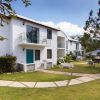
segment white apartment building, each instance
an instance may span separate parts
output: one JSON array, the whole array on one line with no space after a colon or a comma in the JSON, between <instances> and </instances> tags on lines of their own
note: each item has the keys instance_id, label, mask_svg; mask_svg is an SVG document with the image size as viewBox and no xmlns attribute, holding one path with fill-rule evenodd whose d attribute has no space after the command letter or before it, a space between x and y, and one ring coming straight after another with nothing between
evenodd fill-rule
<instances>
[{"instance_id":1,"label":"white apartment building","mask_svg":"<svg viewBox=\"0 0 100 100\"><path fill-rule=\"evenodd\" d=\"M7 54L11 54L17 57L17 62L18 66L20 66L25 72L40 68L44 68L45 69L50 67L54 64L56 64L57 60L57 33L59 30L53 27L50 27L41 23L19 15L15 16L17 17L7 17L7 19L6 19L9 23L10 24L5 24L4 27L0 27L0 35L5 37L8 39L1 42L0 43L0 56L6 55Z\"/></svg>"},{"instance_id":2,"label":"white apartment building","mask_svg":"<svg viewBox=\"0 0 100 100\"><path fill-rule=\"evenodd\" d=\"M58 42L57 40L58 46L58 52L57 50L58 57L64 57L64 55L68 54L72 54L76 56L78 58L82 58L83 54L84 56L84 52L83 48L80 43L79 40L73 39L69 36L64 33L63 31L59 31L58 34L58 38L57 36L58 40L57 38Z\"/></svg>"},{"instance_id":3,"label":"white apartment building","mask_svg":"<svg viewBox=\"0 0 100 100\"><path fill-rule=\"evenodd\" d=\"M7 38L7 40L1 41L0 44L0 56L2 56L8 54L12 54L12 55L17 57L17 61L18 67L19 67L26 72L29 71L37 69L42 69L40 68L46 69L51 67L55 64L57 63L57 58L59 57L63 57L67 54L68 54L72 51L73 53L77 53L75 52L80 51L81 46L79 42L76 40L69 39L63 32L56 28L48 26L39 22L19 15L15 16L17 17L12 17L10 16L6 17L8 24L6 23L5 22L4 27L0 27L0 36L3 36Z\"/></svg>"}]
</instances>

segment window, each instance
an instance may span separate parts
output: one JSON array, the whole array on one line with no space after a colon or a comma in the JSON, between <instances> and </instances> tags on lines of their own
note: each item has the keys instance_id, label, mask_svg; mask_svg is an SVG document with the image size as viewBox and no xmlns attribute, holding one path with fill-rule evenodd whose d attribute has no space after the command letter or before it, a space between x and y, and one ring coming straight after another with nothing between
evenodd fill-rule
<instances>
[{"instance_id":1,"label":"window","mask_svg":"<svg viewBox=\"0 0 100 100\"><path fill-rule=\"evenodd\" d=\"M72 45L72 41L70 41L70 45Z\"/></svg>"},{"instance_id":2,"label":"window","mask_svg":"<svg viewBox=\"0 0 100 100\"><path fill-rule=\"evenodd\" d=\"M39 28L34 27L27 25L27 32L26 36L27 38L27 42L32 43L38 43L39 41Z\"/></svg>"},{"instance_id":3,"label":"window","mask_svg":"<svg viewBox=\"0 0 100 100\"><path fill-rule=\"evenodd\" d=\"M97 56L100 56L100 52L97 52Z\"/></svg>"},{"instance_id":4,"label":"window","mask_svg":"<svg viewBox=\"0 0 100 100\"><path fill-rule=\"evenodd\" d=\"M40 50L35 50L35 60L40 60Z\"/></svg>"},{"instance_id":5,"label":"window","mask_svg":"<svg viewBox=\"0 0 100 100\"><path fill-rule=\"evenodd\" d=\"M52 57L52 50L51 49L47 49L47 59L53 58Z\"/></svg>"},{"instance_id":6,"label":"window","mask_svg":"<svg viewBox=\"0 0 100 100\"><path fill-rule=\"evenodd\" d=\"M76 50L79 50L79 43L76 43Z\"/></svg>"},{"instance_id":7,"label":"window","mask_svg":"<svg viewBox=\"0 0 100 100\"><path fill-rule=\"evenodd\" d=\"M47 39L52 39L52 30L48 29L47 30Z\"/></svg>"}]
</instances>

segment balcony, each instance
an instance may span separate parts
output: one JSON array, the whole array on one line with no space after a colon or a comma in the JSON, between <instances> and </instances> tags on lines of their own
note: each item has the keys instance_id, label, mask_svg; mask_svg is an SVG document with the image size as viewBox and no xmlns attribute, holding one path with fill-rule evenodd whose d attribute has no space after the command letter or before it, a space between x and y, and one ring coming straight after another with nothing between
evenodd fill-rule
<instances>
[{"instance_id":1,"label":"balcony","mask_svg":"<svg viewBox=\"0 0 100 100\"><path fill-rule=\"evenodd\" d=\"M21 33L19 36L19 45L22 46L34 46L43 47L47 46L51 44L51 41L47 39L45 38L47 37L39 37L38 35L32 36L33 35L27 36L26 33ZM41 39L40 40L40 38L41 38Z\"/></svg>"},{"instance_id":2,"label":"balcony","mask_svg":"<svg viewBox=\"0 0 100 100\"><path fill-rule=\"evenodd\" d=\"M59 37L58 35L57 40L57 48L60 49L65 49L65 38L63 37Z\"/></svg>"},{"instance_id":3,"label":"balcony","mask_svg":"<svg viewBox=\"0 0 100 100\"><path fill-rule=\"evenodd\" d=\"M57 48L58 46L58 49L65 49L65 46L62 44L58 44Z\"/></svg>"}]
</instances>

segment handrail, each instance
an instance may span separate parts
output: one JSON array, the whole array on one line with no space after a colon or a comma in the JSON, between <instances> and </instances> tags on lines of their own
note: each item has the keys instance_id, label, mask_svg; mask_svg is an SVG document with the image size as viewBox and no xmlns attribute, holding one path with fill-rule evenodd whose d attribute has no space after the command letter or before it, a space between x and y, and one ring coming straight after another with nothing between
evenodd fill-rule
<instances>
[{"instance_id":1,"label":"handrail","mask_svg":"<svg viewBox=\"0 0 100 100\"><path fill-rule=\"evenodd\" d=\"M50 45L51 44L51 40L49 40L45 37L47 36L42 36L37 38L39 38L39 41L36 43L34 44L44 44L48 45L49 44ZM27 41L27 37L25 32L21 33L19 35L20 42L29 43L31 42ZM33 41L33 43L34 43L34 42Z\"/></svg>"}]
</instances>

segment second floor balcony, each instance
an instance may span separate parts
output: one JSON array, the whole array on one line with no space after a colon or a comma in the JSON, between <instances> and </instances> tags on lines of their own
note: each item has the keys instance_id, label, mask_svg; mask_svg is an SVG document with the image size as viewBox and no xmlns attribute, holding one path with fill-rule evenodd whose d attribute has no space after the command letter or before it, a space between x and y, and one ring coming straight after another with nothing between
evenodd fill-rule
<instances>
[{"instance_id":1,"label":"second floor balcony","mask_svg":"<svg viewBox=\"0 0 100 100\"><path fill-rule=\"evenodd\" d=\"M65 38L63 37L58 36L57 39L57 48L60 49L65 49Z\"/></svg>"},{"instance_id":2,"label":"second floor balcony","mask_svg":"<svg viewBox=\"0 0 100 100\"><path fill-rule=\"evenodd\" d=\"M66 47L62 44L58 44L58 46L56 47L60 48L64 48Z\"/></svg>"},{"instance_id":3,"label":"second floor balcony","mask_svg":"<svg viewBox=\"0 0 100 100\"><path fill-rule=\"evenodd\" d=\"M39 34L31 34L21 33L19 36L19 45L26 46L24 45L33 46L40 46L44 47L51 44L51 41L47 39L45 38L47 37L43 37L41 36L40 38Z\"/></svg>"}]
</instances>

